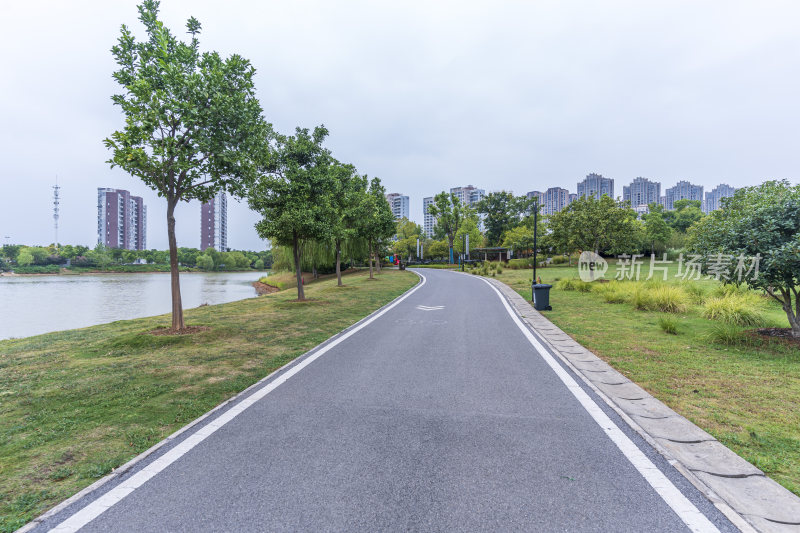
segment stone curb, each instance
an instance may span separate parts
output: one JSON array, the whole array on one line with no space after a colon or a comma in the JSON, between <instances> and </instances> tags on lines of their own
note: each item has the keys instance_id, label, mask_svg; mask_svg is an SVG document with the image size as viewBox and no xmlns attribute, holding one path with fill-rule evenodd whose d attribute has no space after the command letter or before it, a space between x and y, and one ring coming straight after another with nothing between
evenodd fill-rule
<instances>
[{"instance_id":1,"label":"stone curb","mask_svg":"<svg viewBox=\"0 0 800 533\"><path fill-rule=\"evenodd\" d=\"M533 308L531 304L507 285L495 279L485 278L500 290L524 322L530 326L565 364L591 388L637 432L674 466L741 530L747 532L779 533L800 532L800 499L697 426L662 403L577 342Z\"/></svg>"}]
</instances>

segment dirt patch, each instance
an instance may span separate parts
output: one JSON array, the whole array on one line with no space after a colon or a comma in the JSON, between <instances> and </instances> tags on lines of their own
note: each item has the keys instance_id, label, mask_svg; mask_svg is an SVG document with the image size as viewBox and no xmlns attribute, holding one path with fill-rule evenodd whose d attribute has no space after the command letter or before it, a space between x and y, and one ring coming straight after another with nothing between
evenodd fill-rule
<instances>
[{"instance_id":1,"label":"dirt patch","mask_svg":"<svg viewBox=\"0 0 800 533\"><path fill-rule=\"evenodd\" d=\"M280 291L281 290L277 287L258 281L256 281L251 284L256 290L257 294L260 295L268 294Z\"/></svg>"},{"instance_id":2,"label":"dirt patch","mask_svg":"<svg viewBox=\"0 0 800 533\"><path fill-rule=\"evenodd\" d=\"M800 348L800 338L793 337L791 328L762 328L750 333L755 336L769 337L780 341L794 347Z\"/></svg>"},{"instance_id":3,"label":"dirt patch","mask_svg":"<svg viewBox=\"0 0 800 533\"><path fill-rule=\"evenodd\" d=\"M188 335L210 330L211 328L207 326L189 326L178 330L170 328L161 328L148 332L148 334L156 336L173 335Z\"/></svg>"}]
</instances>

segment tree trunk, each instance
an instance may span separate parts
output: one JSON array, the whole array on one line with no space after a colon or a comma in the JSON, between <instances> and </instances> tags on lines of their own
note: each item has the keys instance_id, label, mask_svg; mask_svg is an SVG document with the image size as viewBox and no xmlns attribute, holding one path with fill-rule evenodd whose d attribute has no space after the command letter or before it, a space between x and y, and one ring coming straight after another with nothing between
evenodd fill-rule
<instances>
[{"instance_id":1,"label":"tree trunk","mask_svg":"<svg viewBox=\"0 0 800 533\"><path fill-rule=\"evenodd\" d=\"M175 232L175 225L174 210L178 200L169 199L167 213L169 254L170 258L171 285L172 307L172 330L179 331L185 328L184 323L182 309L182 304L179 279L179 273L177 247Z\"/></svg>"},{"instance_id":2,"label":"tree trunk","mask_svg":"<svg viewBox=\"0 0 800 533\"><path fill-rule=\"evenodd\" d=\"M315 265L316 264L312 265L312 274L314 280L318 279L318 273Z\"/></svg>"},{"instance_id":3,"label":"tree trunk","mask_svg":"<svg viewBox=\"0 0 800 533\"><path fill-rule=\"evenodd\" d=\"M338 238L335 242L336 248L336 267L337 285L341 287L342 286L341 271L341 244Z\"/></svg>"},{"instance_id":4,"label":"tree trunk","mask_svg":"<svg viewBox=\"0 0 800 533\"><path fill-rule=\"evenodd\" d=\"M369 252L369 270L370 272L369 279L374 279L373 272L373 252L372 247L370 247Z\"/></svg>"},{"instance_id":5,"label":"tree trunk","mask_svg":"<svg viewBox=\"0 0 800 533\"><path fill-rule=\"evenodd\" d=\"M448 260L450 264L452 264L454 259L454 250L453 252L454 244L454 235L450 234L448 235L449 249L449 256Z\"/></svg>"},{"instance_id":6,"label":"tree trunk","mask_svg":"<svg viewBox=\"0 0 800 533\"><path fill-rule=\"evenodd\" d=\"M293 241L293 256L295 264L297 286L298 300L300 301L304 300L304 289L302 281L301 264L300 260L299 243L299 239L295 234Z\"/></svg>"},{"instance_id":7,"label":"tree trunk","mask_svg":"<svg viewBox=\"0 0 800 533\"><path fill-rule=\"evenodd\" d=\"M791 294L787 294L784 309L785 310L791 327L792 335L795 338L800 338L800 294L796 296L797 303L797 308L796 313L792 308Z\"/></svg>"}]
</instances>

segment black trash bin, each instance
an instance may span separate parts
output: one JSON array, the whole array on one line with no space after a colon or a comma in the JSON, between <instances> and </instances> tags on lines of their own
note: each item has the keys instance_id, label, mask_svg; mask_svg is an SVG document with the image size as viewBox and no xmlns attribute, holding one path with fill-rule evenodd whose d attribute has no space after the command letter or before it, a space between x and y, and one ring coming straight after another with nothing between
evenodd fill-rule
<instances>
[{"instance_id":1,"label":"black trash bin","mask_svg":"<svg viewBox=\"0 0 800 533\"><path fill-rule=\"evenodd\" d=\"M532 287L533 300L535 309L540 311L545 310L552 310L552 308L549 304L549 291L552 285L546 284L533 284Z\"/></svg>"}]
</instances>

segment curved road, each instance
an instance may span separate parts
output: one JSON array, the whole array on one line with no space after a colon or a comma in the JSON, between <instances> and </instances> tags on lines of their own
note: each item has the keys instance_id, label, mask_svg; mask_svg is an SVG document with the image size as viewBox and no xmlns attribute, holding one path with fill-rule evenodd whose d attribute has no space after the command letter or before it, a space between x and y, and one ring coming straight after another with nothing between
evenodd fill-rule
<instances>
[{"instance_id":1,"label":"curved road","mask_svg":"<svg viewBox=\"0 0 800 533\"><path fill-rule=\"evenodd\" d=\"M40 524L39 530L82 531L548 531L733 531L737 530L671 466L589 391L577 392L551 366L514 319L499 292L479 278L445 271L423 270L424 282L395 302L281 370L135 466L132 470ZM597 412L619 428L600 427ZM629 450L608 436L616 431L627 443Z\"/></svg>"}]
</instances>

